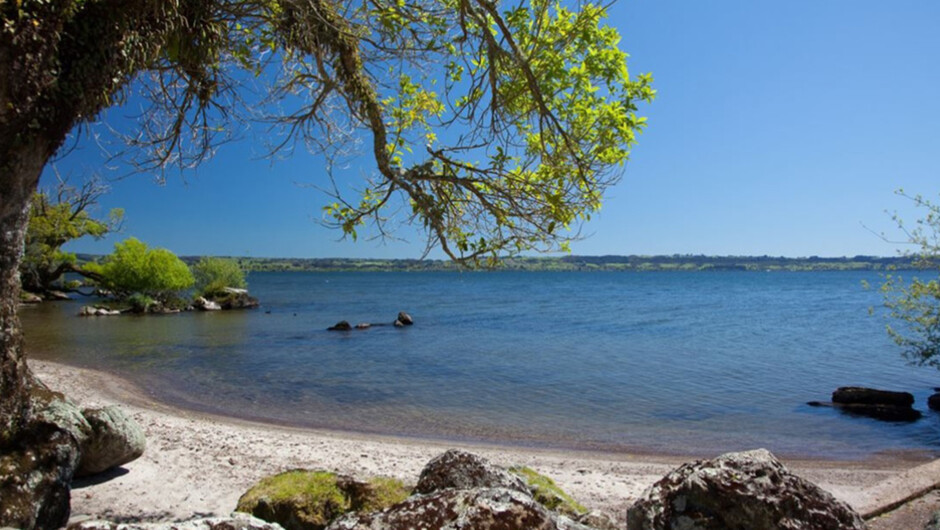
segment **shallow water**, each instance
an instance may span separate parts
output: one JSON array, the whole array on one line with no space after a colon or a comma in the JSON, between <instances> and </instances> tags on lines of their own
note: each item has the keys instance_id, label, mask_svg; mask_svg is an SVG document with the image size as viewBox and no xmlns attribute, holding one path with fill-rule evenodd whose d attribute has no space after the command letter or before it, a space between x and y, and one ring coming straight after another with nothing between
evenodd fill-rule
<instances>
[{"instance_id":1,"label":"shallow water","mask_svg":"<svg viewBox=\"0 0 940 530\"><path fill-rule=\"evenodd\" d=\"M713 272L685 273L252 273L249 288L263 303L260 310L139 317L76 317L82 301L27 307L21 312L30 352L36 357L115 372L141 384L147 391L174 404L222 414L306 426L446 439L463 439L542 446L700 455L761 446L791 457L864 458L883 451L914 450L940 451L940 417L926 409L926 398L940 379L935 369L907 367L884 332L884 320L867 312L880 303L879 293L862 289L861 280L878 281L877 274L852 272L800 273ZM827 400L833 388L852 384L913 392L926 417L912 424L886 423L804 405L809 400ZM400 309L412 314L417 325L402 330L387 326L351 332L325 332L336 321L390 323Z\"/></svg>"}]
</instances>

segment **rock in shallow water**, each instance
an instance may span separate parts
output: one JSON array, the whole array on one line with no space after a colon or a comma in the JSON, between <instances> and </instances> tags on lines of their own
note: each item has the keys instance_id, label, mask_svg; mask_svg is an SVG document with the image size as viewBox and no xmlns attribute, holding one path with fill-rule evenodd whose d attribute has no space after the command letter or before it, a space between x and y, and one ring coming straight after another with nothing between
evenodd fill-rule
<instances>
[{"instance_id":1,"label":"rock in shallow water","mask_svg":"<svg viewBox=\"0 0 940 530\"><path fill-rule=\"evenodd\" d=\"M648 530L687 529L716 529L861 530L865 528L861 517L848 506L814 484L790 473L771 453L763 449L726 454L712 460L699 461L681 466L647 489L627 512L627 528Z\"/></svg>"},{"instance_id":2,"label":"rock in shallow water","mask_svg":"<svg viewBox=\"0 0 940 530\"><path fill-rule=\"evenodd\" d=\"M887 405L903 407L912 407L915 401L914 397L911 393L880 390L862 387L840 387L832 393L832 400L834 403L845 404L856 404Z\"/></svg>"}]
</instances>

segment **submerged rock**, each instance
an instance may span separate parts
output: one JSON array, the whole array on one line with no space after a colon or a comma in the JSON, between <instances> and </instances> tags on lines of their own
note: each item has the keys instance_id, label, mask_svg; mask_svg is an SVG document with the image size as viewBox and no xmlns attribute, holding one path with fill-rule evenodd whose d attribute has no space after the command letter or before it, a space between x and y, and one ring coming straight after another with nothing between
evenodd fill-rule
<instances>
[{"instance_id":1,"label":"submerged rock","mask_svg":"<svg viewBox=\"0 0 940 530\"><path fill-rule=\"evenodd\" d=\"M865 529L861 517L848 506L814 484L790 473L768 450L757 450L726 454L714 459L685 464L668 474L645 491L627 511L627 527L633 529L664 530L680 529L791 529L796 530Z\"/></svg>"},{"instance_id":2,"label":"submerged rock","mask_svg":"<svg viewBox=\"0 0 940 530\"><path fill-rule=\"evenodd\" d=\"M415 489L415 493L428 494L447 489L500 488L513 490L529 494L529 489L521 478L511 473L490 463L486 460L469 452L452 449L431 460L423 469Z\"/></svg>"},{"instance_id":3,"label":"submerged rock","mask_svg":"<svg viewBox=\"0 0 940 530\"><path fill-rule=\"evenodd\" d=\"M81 448L82 452L79 467L75 474L76 477L92 475L137 459L143 454L146 444L145 435L140 425L115 405L101 408L83 410L82 414L92 429Z\"/></svg>"}]
</instances>

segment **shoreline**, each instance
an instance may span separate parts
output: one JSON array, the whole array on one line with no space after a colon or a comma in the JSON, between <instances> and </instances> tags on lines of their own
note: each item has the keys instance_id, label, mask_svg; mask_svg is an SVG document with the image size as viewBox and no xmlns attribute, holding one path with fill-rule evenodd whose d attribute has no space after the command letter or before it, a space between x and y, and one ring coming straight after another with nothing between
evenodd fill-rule
<instances>
[{"instance_id":1,"label":"shoreline","mask_svg":"<svg viewBox=\"0 0 940 530\"><path fill-rule=\"evenodd\" d=\"M117 404L142 425L147 435L147 449L141 458L106 474L77 481L72 490L72 517L88 517L122 522L176 521L193 517L226 515L234 509L238 497L262 477L294 468L325 469L360 477L386 475L414 483L425 463L448 448L462 448L478 454L501 466L525 465L551 477L559 486L590 509L602 511L622 522L627 508L642 491L674 468L696 458L632 453L609 453L453 442L300 428L268 424L180 409L154 400L129 381L107 373L30 358L30 369L52 389L62 392L83 407ZM814 482L856 508L870 502L867 491L880 482L929 460L919 454L884 454L864 461L800 460L780 458L794 472Z\"/></svg>"}]
</instances>

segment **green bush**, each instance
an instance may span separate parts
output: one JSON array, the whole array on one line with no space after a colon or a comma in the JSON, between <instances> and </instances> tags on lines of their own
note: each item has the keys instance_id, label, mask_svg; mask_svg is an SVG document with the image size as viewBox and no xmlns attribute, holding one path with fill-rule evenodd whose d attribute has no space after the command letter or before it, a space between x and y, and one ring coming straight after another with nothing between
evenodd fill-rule
<instances>
[{"instance_id":1,"label":"green bush","mask_svg":"<svg viewBox=\"0 0 940 530\"><path fill-rule=\"evenodd\" d=\"M225 287L245 289L247 285L244 273L238 263L232 259L212 257L204 257L193 266L192 270L195 281L195 287L197 294L204 296L211 296L223 294Z\"/></svg>"},{"instance_id":2,"label":"green bush","mask_svg":"<svg viewBox=\"0 0 940 530\"><path fill-rule=\"evenodd\" d=\"M119 298L126 298L137 292L160 301L167 300L193 285L194 279L188 267L175 254L165 249L149 249L146 244L134 238L129 238L123 242L115 244L115 251L100 264L90 264L84 268L95 275L102 287L111 291Z\"/></svg>"}]
</instances>

